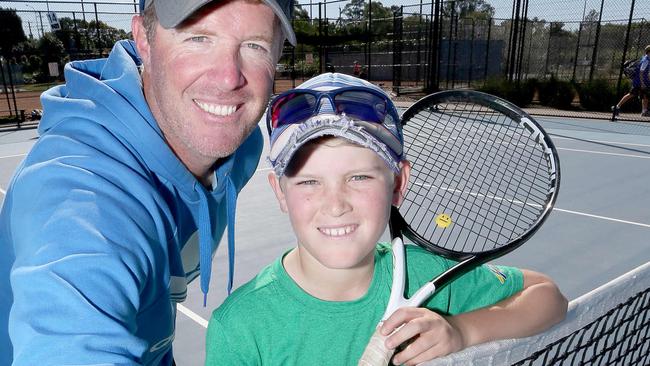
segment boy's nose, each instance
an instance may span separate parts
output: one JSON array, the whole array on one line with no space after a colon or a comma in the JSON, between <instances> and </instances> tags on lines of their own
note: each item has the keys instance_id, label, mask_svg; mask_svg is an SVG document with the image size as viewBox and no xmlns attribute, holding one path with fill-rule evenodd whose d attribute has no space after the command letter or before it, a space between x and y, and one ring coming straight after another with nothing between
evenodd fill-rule
<instances>
[{"instance_id":1,"label":"boy's nose","mask_svg":"<svg viewBox=\"0 0 650 366\"><path fill-rule=\"evenodd\" d=\"M341 190L337 189L331 189L325 197L323 202L324 208L325 213L333 217L338 217L343 215L351 210L351 206L348 201L345 192Z\"/></svg>"}]
</instances>

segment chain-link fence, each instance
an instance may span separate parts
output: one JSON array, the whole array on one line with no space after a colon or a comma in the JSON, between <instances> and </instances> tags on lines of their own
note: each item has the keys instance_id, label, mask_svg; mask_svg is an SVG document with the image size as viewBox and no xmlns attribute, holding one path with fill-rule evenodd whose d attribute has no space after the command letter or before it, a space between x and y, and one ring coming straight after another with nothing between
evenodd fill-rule
<instances>
[{"instance_id":1,"label":"chain-link fence","mask_svg":"<svg viewBox=\"0 0 650 366\"><path fill-rule=\"evenodd\" d=\"M623 61L642 56L644 47L650 43L650 1L630 0L609 1L599 0L538 0L531 4L528 0L470 0L417 2L397 5L370 0L344 0L306 3L302 0L297 3L293 22L298 38L298 47L287 46L277 69L276 91L291 87L319 72L332 71L355 74L381 85L399 95L455 88L481 89L514 98L521 95L525 84L527 93L532 93L533 104L545 99L540 91L549 89L547 84L555 87L554 93L564 93L569 103L555 103L554 108L587 109L582 102L605 87L607 93L599 97L602 102L592 102L601 109L607 108L630 87L622 72ZM10 18L12 13L21 21L23 36L1 25L0 52L4 58L2 75L17 85L60 79L61 65L70 60L106 56L115 40L129 37L131 18L138 8L137 1L96 2L87 0L67 1L17 1L0 2L2 18ZM525 98L520 104L532 103Z\"/></svg>"}]
</instances>

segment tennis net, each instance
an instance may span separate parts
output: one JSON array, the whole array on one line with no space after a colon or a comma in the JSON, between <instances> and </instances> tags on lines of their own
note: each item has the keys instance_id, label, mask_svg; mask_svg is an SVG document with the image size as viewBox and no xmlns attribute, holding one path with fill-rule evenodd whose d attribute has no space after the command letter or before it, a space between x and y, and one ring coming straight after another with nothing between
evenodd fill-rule
<instances>
[{"instance_id":1,"label":"tennis net","mask_svg":"<svg viewBox=\"0 0 650 366\"><path fill-rule=\"evenodd\" d=\"M487 343L468 348L460 352L425 363L428 366L467 365L514 365L518 366L537 365L650 365L650 261L610 282L570 302L566 319L544 333L526 338L505 340Z\"/></svg>"}]
</instances>

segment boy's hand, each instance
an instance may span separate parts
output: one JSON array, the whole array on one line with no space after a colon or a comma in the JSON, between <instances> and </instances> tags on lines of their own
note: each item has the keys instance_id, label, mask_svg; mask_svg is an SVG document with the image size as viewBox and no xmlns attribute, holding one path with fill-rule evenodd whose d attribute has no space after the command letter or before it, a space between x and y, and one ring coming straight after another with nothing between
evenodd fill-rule
<instances>
[{"instance_id":1,"label":"boy's hand","mask_svg":"<svg viewBox=\"0 0 650 366\"><path fill-rule=\"evenodd\" d=\"M407 346L393 357L393 364L413 365L452 353L464 348L463 336L459 330L444 317L426 308L406 307L398 310L387 319L382 326L381 332L384 336L393 333L386 341L386 345L389 349L393 349L406 342L410 342Z\"/></svg>"}]
</instances>

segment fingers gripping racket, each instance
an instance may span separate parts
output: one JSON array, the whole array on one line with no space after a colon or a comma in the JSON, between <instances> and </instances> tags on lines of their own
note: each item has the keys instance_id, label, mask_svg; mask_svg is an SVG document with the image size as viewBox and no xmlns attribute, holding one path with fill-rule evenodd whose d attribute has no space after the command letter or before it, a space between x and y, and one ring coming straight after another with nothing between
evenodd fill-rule
<instances>
[{"instance_id":1,"label":"fingers gripping racket","mask_svg":"<svg viewBox=\"0 0 650 366\"><path fill-rule=\"evenodd\" d=\"M477 266L508 253L521 245L535 233L548 216L556 200L560 180L558 156L553 143L539 124L513 104L492 95L471 91L446 91L427 96L410 107L402 116L406 155L412 166L409 188L399 208L393 207L390 222L390 230L393 237L393 285L386 310L358 365L388 365L393 354L384 347L385 338L379 332L380 325L400 307L419 306L437 290ZM402 234L425 249L457 261L456 265L423 286L408 299L404 298L405 274Z\"/></svg>"}]
</instances>

